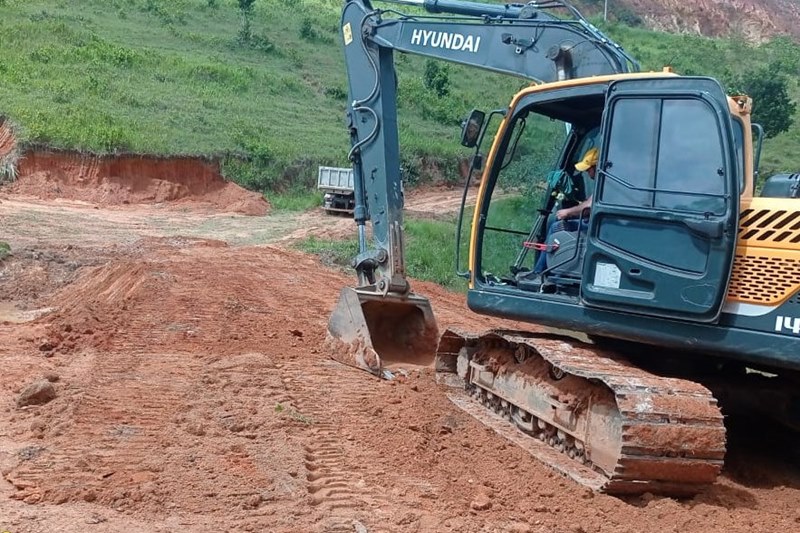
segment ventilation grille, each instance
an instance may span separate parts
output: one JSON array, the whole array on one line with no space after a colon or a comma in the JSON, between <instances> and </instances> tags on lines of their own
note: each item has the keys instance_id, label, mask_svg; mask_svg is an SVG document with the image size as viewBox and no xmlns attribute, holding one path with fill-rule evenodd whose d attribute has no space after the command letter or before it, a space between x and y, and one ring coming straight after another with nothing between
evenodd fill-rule
<instances>
[{"instance_id":1,"label":"ventilation grille","mask_svg":"<svg viewBox=\"0 0 800 533\"><path fill-rule=\"evenodd\" d=\"M745 241L753 241L761 243L767 242L776 243L793 244L800 243L800 210L745 209L740 216L740 222L739 239Z\"/></svg>"},{"instance_id":2,"label":"ventilation grille","mask_svg":"<svg viewBox=\"0 0 800 533\"><path fill-rule=\"evenodd\" d=\"M800 261L792 259L755 256L737 256L734 264L728 298L736 301L775 305L787 300L800 289ZM795 298L800 300L800 295Z\"/></svg>"}]
</instances>

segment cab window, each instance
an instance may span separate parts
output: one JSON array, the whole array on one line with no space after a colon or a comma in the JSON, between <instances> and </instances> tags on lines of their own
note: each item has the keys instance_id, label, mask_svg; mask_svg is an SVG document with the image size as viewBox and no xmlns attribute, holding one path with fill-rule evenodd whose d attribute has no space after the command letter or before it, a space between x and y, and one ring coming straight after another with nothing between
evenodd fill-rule
<instances>
[{"instance_id":1,"label":"cab window","mask_svg":"<svg viewBox=\"0 0 800 533\"><path fill-rule=\"evenodd\" d=\"M724 152L714 109L700 99L625 98L613 103L609 148L603 172L606 176L604 188L600 198L603 203L665 210L720 214L725 212Z\"/></svg>"}]
</instances>

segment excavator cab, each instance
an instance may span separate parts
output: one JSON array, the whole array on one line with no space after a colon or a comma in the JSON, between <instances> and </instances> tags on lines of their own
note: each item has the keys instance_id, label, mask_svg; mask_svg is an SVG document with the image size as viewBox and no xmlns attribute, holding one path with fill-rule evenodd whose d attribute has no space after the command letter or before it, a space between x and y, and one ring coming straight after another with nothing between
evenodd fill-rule
<instances>
[{"instance_id":1,"label":"excavator cab","mask_svg":"<svg viewBox=\"0 0 800 533\"><path fill-rule=\"evenodd\" d=\"M538 87L524 91L504 123L488 159L473 231L473 287L467 300L473 310L525 320L563 324L565 309L575 310L575 321L582 314L602 310L712 324L719 318L734 257L740 169L726 97L716 80L656 75L651 78L595 80L542 90ZM590 146L599 148L599 159L592 191L574 165ZM593 204L578 218L565 224L553 221L555 212L592 196Z\"/></svg>"}]
</instances>

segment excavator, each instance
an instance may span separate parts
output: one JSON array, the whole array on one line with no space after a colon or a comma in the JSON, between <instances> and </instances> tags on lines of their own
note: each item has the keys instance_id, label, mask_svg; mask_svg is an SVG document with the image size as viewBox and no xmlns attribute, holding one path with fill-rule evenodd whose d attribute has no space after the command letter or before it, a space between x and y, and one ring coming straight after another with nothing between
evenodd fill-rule
<instances>
[{"instance_id":1,"label":"excavator","mask_svg":"<svg viewBox=\"0 0 800 533\"><path fill-rule=\"evenodd\" d=\"M345 0L341 28L349 88L347 120L351 146L359 252L352 262L359 283L343 289L327 326L333 357L385 378L400 365L434 365L438 378L459 384L451 396L454 403L567 476L591 488L615 495L653 493L686 497L713 484L723 465L726 449L725 416L741 411L800 427L800 217L793 180L780 176L768 197L754 194L763 129L750 121L752 99L727 95L718 81L707 77L678 75L671 71L642 72L637 62L564 0L499 5L457 0L391 0L392 7L378 10L367 0ZM468 282L467 307L478 314L536 325L529 330L439 331L429 300L412 291L405 271L402 176L398 136L395 52L413 54L505 74L526 84L504 108L486 113L475 109L463 123L460 142L473 150L471 175L480 177L471 221L464 216L469 179L465 187L456 235L456 269ZM469 229L467 261L462 266L461 237ZM573 220L564 222L557 213L572 206Z\"/></svg>"}]
</instances>

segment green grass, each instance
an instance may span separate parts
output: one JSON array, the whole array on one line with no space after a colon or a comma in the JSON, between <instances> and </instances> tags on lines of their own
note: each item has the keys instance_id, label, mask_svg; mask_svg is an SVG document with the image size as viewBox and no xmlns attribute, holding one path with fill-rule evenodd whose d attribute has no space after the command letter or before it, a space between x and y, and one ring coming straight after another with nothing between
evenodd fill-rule
<instances>
[{"instance_id":1,"label":"green grass","mask_svg":"<svg viewBox=\"0 0 800 533\"><path fill-rule=\"evenodd\" d=\"M286 192L273 194L269 195L269 202L273 209L287 211L306 211L312 209L318 209L322 204L322 193L316 190L300 189L294 189Z\"/></svg>"},{"instance_id":2,"label":"green grass","mask_svg":"<svg viewBox=\"0 0 800 533\"><path fill-rule=\"evenodd\" d=\"M432 220L410 217L405 222L405 245L407 273L412 278L434 282L451 290L465 292L468 281L456 275L455 258L455 240L456 220L455 215L452 219ZM498 228L512 229L526 232L530 230L534 203L538 207L539 199L526 195L517 195L494 200L491 205L487 225ZM482 255L484 270L498 276L507 275L521 247L523 237L506 233L486 231ZM314 236L298 243L297 247L306 252L318 255L326 265L349 270L350 261L358 252L357 240L353 238L339 241L320 240ZM461 261L460 270L467 270L468 245L470 220L465 220L461 244ZM531 267L534 254L530 253L525 265ZM470 219L473 211L467 210L465 218Z\"/></svg>"},{"instance_id":3,"label":"green grass","mask_svg":"<svg viewBox=\"0 0 800 533\"><path fill-rule=\"evenodd\" d=\"M455 255L455 219L443 221L433 220L410 219L405 223L406 235L406 260L408 275L414 278L434 282L452 290L466 291L467 280L456 276ZM468 235L466 232L462 239L462 254L468 239ZM466 264L466 255L462 255L462 263Z\"/></svg>"},{"instance_id":4,"label":"green grass","mask_svg":"<svg viewBox=\"0 0 800 533\"><path fill-rule=\"evenodd\" d=\"M256 3L253 24L256 44L243 48L236 39L240 21L235 2L228 0L210 8L207 0L27 1L4 1L0 26L0 111L20 125L23 142L99 152L127 151L163 154L212 154L237 156L226 160L225 172L253 189L285 189L313 184L317 164L345 165L349 140L343 121L347 85L338 38L339 1L318 0L261 0ZM458 122L477 99L498 107L517 87L518 81L508 85L508 94L500 94L489 80L465 94L469 78L453 79L454 95L443 103L426 94L421 84L422 59L408 58L402 62L400 107L403 113L399 133L408 152L407 165L426 156L449 160L465 153L457 144ZM438 120L423 117L439 106Z\"/></svg>"},{"instance_id":5,"label":"green grass","mask_svg":"<svg viewBox=\"0 0 800 533\"><path fill-rule=\"evenodd\" d=\"M318 164L345 166L348 137L342 122L346 97L346 81L338 32L340 0L259 0L255 5L250 45L242 46L237 39L240 19L235 0L5 0L0 3L0 112L18 124L23 142L88 151L218 155L224 158L223 172L251 189L282 192L313 187ZM453 66L449 69L450 95L438 98L423 85L424 59L398 55L400 134L404 166L413 181L425 181L432 165L445 169L443 179L457 180L455 160L469 153L458 144L458 123L471 107L503 108L523 83L516 79ZM711 39L646 31L610 24L606 30L652 70L671 63L680 73L702 73L723 77L779 59L797 72L800 47L786 39L751 48L740 39ZM763 160L766 172L800 168L800 156L796 149L800 127L767 141ZM795 75L792 81L792 95L800 95Z\"/></svg>"},{"instance_id":6,"label":"green grass","mask_svg":"<svg viewBox=\"0 0 800 533\"><path fill-rule=\"evenodd\" d=\"M342 240L323 240L313 236L297 243L295 247L305 252L318 255L323 263L329 266L345 269L349 267L351 261L358 253L358 242L355 237Z\"/></svg>"},{"instance_id":7,"label":"green grass","mask_svg":"<svg viewBox=\"0 0 800 533\"><path fill-rule=\"evenodd\" d=\"M527 235L530 231L536 215L536 210L541 206L541 198L530 194L521 194L493 200L490 205L486 224L486 228L498 228L521 232ZM522 243L527 239L524 235L508 233L486 229L484 236L481 257L481 266L484 274L491 274L498 277L507 276L510 272L510 268L515 262L522 248ZM532 269L535 253L531 250L526 256L526 260L522 266Z\"/></svg>"},{"instance_id":8,"label":"green grass","mask_svg":"<svg viewBox=\"0 0 800 533\"><path fill-rule=\"evenodd\" d=\"M452 290L466 291L467 281L455 275L455 220L437 221L412 218L405 221L405 244L407 275L413 278L434 282ZM311 237L295 245L301 250L318 255L323 263L329 266L350 270L350 262L359 251L356 237L339 241L322 240L315 237ZM461 243L466 245L466 233Z\"/></svg>"}]
</instances>

